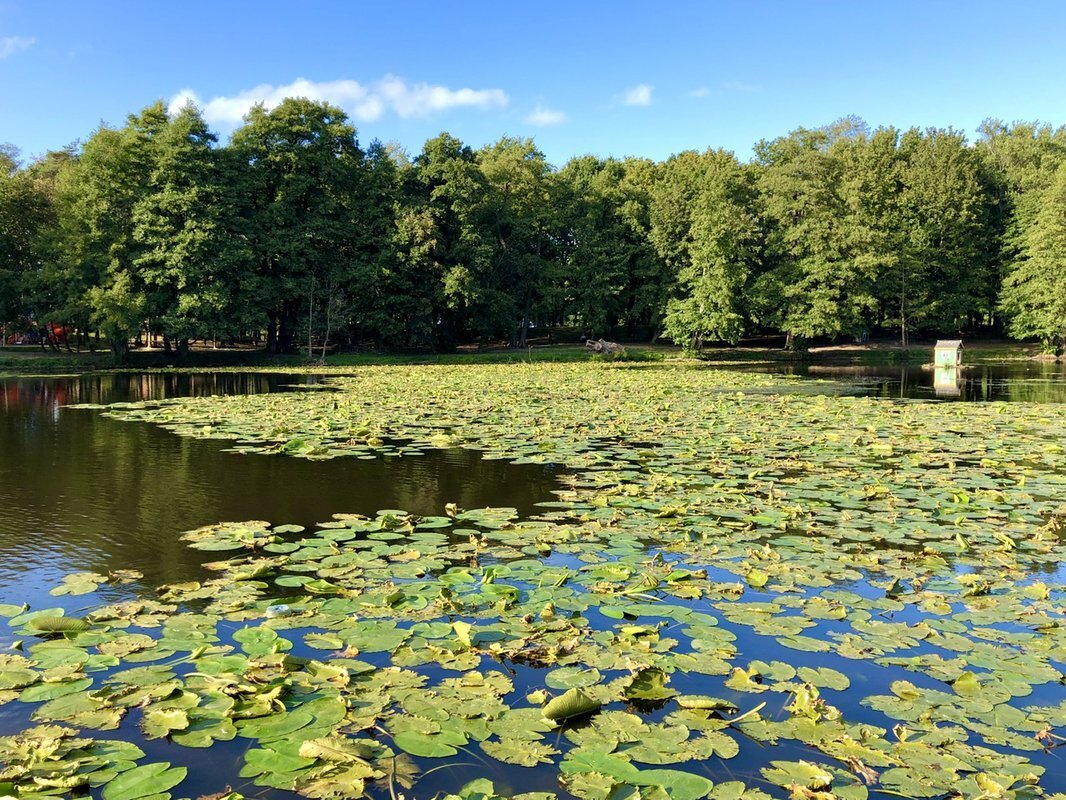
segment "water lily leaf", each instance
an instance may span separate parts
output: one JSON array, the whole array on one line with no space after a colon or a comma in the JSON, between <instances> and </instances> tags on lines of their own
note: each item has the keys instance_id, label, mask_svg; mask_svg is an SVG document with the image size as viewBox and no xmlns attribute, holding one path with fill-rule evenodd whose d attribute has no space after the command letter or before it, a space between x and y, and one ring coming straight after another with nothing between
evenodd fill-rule
<instances>
[{"instance_id":1,"label":"water lily leaf","mask_svg":"<svg viewBox=\"0 0 1066 800\"><path fill-rule=\"evenodd\" d=\"M641 670L635 674L624 690L624 696L630 699L655 701L672 698L678 694L675 690L668 688L667 684L669 679L664 670L658 668L650 667Z\"/></svg>"},{"instance_id":2,"label":"water lily leaf","mask_svg":"<svg viewBox=\"0 0 1066 800\"><path fill-rule=\"evenodd\" d=\"M237 731L232 721L227 718L216 719L212 718L205 718L192 720L187 728L172 732L171 737L172 741L185 747L202 748L210 747L217 741L230 741L235 738Z\"/></svg>"},{"instance_id":3,"label":"water lily leaf","mask_svg":"<svg viewBox=\"0 0 1066 800\"><path fill-rule=\"evenodd\" d=\"M707 796L712 800L770 800L770 795L757 789L749 789L742 781L727 781L717 783L712 792Z\"/></svg>"},{"instance_id":4,"label":"water lily leaf","mask_svg":"<svg viewBox=\"0 0 1066 800\"><path fill-rule=\"evenodd\" d=\"M545 676L544 682L550 688L563 690L578 687L587 687L597 683L602 679L599 670L580 667L564 667L552 671Z\"/></svg>"},{"instance_id":5,"label":"water lily leaf","mask_svg":"<svg viewBox=\"0 0 1066 800\"><path fill-rule=\"evenodd\" d=\"M282 637L272 628L264 626L242 628L233 634L234 640L240 643L245 653L254 658L289 650L293 646L290 641Z\"/></svg>"},{"instance_id":6,"label":"water lily leaf","mask_svg":"<svg viewBox=\"0 0 1066 800\"><path fill-rule=\"evenodd\" d=\"M418 756L432 758L438 758L456 755L457 749L446 741L446 737L439 734L426 734L413 731L404 731L395 735L393 739L396 745L406 752Z\"/></svg>"},{"instance_id":7,"label":"water lily leaf","mask_svg":"<svg viewBox=\"0 0 1066 800\"><path fill-rule=\"evenodd\" d=\"M713 783L704 777L678 770L662 769L639 770L620 755L578 749L569 752L559 767L565 776L577 773L596 773L607 776L619 782L634 786L661 787L672 800L698 800L708 795L713 788Z\"/></svg>"},{"instance_id":8,"label":"water lily leaf","mask_svg":"<svg viewBox=\"0 0 1066 800\"><path fill-rule=\"evenodd\" d=\"M956 693L965 697L973 697L982 694L982 686L973 672L965 671L957 678L952 683L952 687Z\"/></svg>"},{"instance_id":9,"label":"water lily leaf","mask_svg":"<svg viewBox=\"0 0 1066 800\"><path fill-rule=\"evenodd\" d=\"M49 593L54 596L71 595L82 595L94 592L100 584L107 581L109 577L88 571L64 576L60 585L51 589Z\"/></svg>"},{"instance_id":10,"label":"water lily leaf","mask_svg":"<svg viewBox=\"0 0 1066 800\"><path fill-rule=\"evenodd\" d=\"M264 741L269 741L286 737L300 730L309 726L315 721L313 715L302 708L289 712L280 712L269 715L239 722L236 727L239 735Z\"/></svg>"},{"instance_id":11,"label":"water lily leaf","mask_svg":"<svg viewBox=\"0 0 1066 800\"><path fill-rule=\"evenodd\" d=\"M541 710L544 718L554 721L560 721L589 714L599 710L602 704L597 700L589 696L586 692L579 688L573 688L548 702Z\"/></svg>"},{"instance_id":12,"label":"water lily leaf","mask_svg":"<svg viewBox=\"0 0 1066 800\"><path fill-rule=\"evenodd\" d=\"M190 724L187 712L180 708L149 708L144 712L141 725L143 731L148 739L164 738L173 732L187 729Z\"/></svg>"},{"instance_id":13,"label":"water lily leaf","mask_svg":"<svg viewBox=\"0 0 1066 800\"><path fill-rule=\"evenodd\" d=\"M720 710L730 714L738 711L738 707L732 702L718 698L698 695L681 695L676 698L676 701L681 708L714 711Z\"/></svg>"},{"instance_id":14,"label":"water lily leaf","mask_svg":"<svg viewBox=\"0 0 1066 800\"><path fill-rule=\"evenodd\" d=\"M381 747L375 747L375 743L340 737L324 737L317 739L305 741L300 745L299 754L302 758L313 759L343 764L354 763L361 763L377 755Z\"/></svg>"},{"instance_id":15,"label":"water lily leaf","mask_svg":"<svg viewBox=\"0 0 1066 800\"><path fill-rule=\"evenodd\" d=\"M39 673L32 669L28 668L0 668L0 689L4 690L17 689L21 689L25 687L29 687L39 681L41 677Z\"/></svg>"},{"instance_id":16,"label":"water lily leaf","mask_svg":"<svg viewBox=\"0 0 1066 800\"><path fill-rule=\"evenodd\" d=\"M825 667L810 668L801 666L796 672L800 679L814 686L842 691L848 689L850 682L847 676L835 670Z\"/></svg>"},{"instance_id":17,"label":"water lily leaf","mask_svg":"<svg viewBox=\"0 0 1066 800\"><path fill-rule=\"evenodd\" d=\"M52 681L37 683L29 686L21 691L18 696L20 701L26 703L44 702L70 694L75 694L89 688L93 683L93 678L83 678L74 680ZM12 687L4 687L4 672L0 672L0 688L14 688Z\"/></svg>"},{"instance_id":18,"label":"water lily leaf","mask_svg":"<svg viewBox=\"0 0 1066 800\"><path fill-rule=\"evenodd\" d=\"M78 618L61 616L47 616L43 615L33 617L28 624L31 629L48 634L57 634L70 635L80 633L90 629L90 625L86 620Z\"/></svg>"},{"instance_id":19,"label":"water lily leaf","mask_svg":"<svg viewBox=\"0 0 1066 800\"><path fill-rule=\"evenodd\" d=\"M558 750L544 743L518 740L483 741L480 748L489 755L498 760L507 763L527 767L533 767L540 763L551 763L551 757L558 754Z\"/></svg>"},{"instance_id":20,"label":"water lily leaf","mask_svg":"<svg viewBox=\"0 0 1066 800\"><path fill-rule=\"evenodd\" d=\"M117 776L104 787L102 800L140 800L154 796L170 797L168 790L174 788L186 777L187 771L186 767L172 767L167 761L138 766Z\"/></svg>"}]
</instances>

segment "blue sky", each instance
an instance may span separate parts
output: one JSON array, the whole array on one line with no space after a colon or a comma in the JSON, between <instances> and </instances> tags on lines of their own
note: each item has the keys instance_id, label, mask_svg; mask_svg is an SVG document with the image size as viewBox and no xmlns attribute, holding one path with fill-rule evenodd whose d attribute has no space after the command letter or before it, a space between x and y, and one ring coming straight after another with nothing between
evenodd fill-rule
<instances>
[{"instance_id":1,"label":"blue sky","mask_svg":"<svg viewBox=\"0 0 1066 800\"><path fill-rule=\"evenodd\" d=\"M363 2L232 0L168 2L115 0L0 0L0 142L13 142L28 158L90 134L101 121L121 125L127 114L155 100L194 97L224 140L250 103L296 93L331 100L348 110L364 143L378 137L417 152L425 140L445 129L476 147L505 135L532 136L554 164L579 154L637 155L660 159L680 150L725 147L748 159L754 142L856 113L872 125L953 126L971 134L985 117L1066 123L1066 2L909 0L673 2L575 0L526 2Z\"/></svg>"}]
</instances>

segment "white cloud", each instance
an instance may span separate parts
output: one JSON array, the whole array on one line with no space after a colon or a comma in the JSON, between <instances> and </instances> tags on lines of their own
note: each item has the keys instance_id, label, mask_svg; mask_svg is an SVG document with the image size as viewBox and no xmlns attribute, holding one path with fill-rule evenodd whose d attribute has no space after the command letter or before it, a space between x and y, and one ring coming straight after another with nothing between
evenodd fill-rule
<instances>
[{"instance_id":1,"label":"white cloud","mask_svg":"<svg viewBox=\"0 0 1066 800\"><path fill-rule=\"evenodd\" d=\"M181 90L171 98L168 104L168 113L172 116L174 115L187 105L191 105L201 107L201 101L197 94L191 89L186 88Z\"/></svg>"},{"instance_id":2,"label":"white cloud","mask_svg":"<svg viewBox=\"0 0 1066 800\"><path fill-rule=\"evenodd\" d=\"M538 126L549 126L558 125L564 123L567 118L565 113L560 111L551 109L538 103L534 110L525 119L527 123Z\"/></svg>"},{"instance_id":3,"label":"white cloud","mask_svg":"<svg viewBox=\"0 0 1066 800\"><path fill-rule=\"evenodd\" d=\"M36 43L36 39L32 37L11 36L0 38L0 60L5 59L11 56L28 49Z\"/></svg>"},{"instance_id":4,"label":"white cloud","mask_svg":"<svg viewBox=\"0 0 1066 800\"><path fill-rule=\"evenodd\" d=\"M192 89L183 89L170 100L171 113L190 102L202 108L205 118L213 124L237 125L254 105L260 103L271 110L287 97L302 97L339 106L353 118L363 121L375 121L388 110L402 118L419 117L457 108L473 108L481 110L506 107L509 96L501 89L457 89L425 83L412 84L399 77L388 75L368 86L352 80L316 82L301 78L285 85L262 84L229 96L217 96L203 102Z\"/></svg>"},{"instance_id":5,"label":"white cloud","mask_svg":"<svg viewBox=\"0 0 1066 800\"><path fill-rule=\"evenodd\" d=\"M623 96L623 100L626 105L633 106L647 106L651 104L652 100L652 93L654 86L647 84L639 84L625 91Z\"/></svg>"},{"instance_id":6,"label":"white cloud","mask_svg":"<svg viewBox=\"0 0 1066 800\"><path fill-rule=\"evenodd\" d=\"M710 96L711 92L710 87L702 86L697 88L690 91L689 94L690 96L698 98L705 98Z\"/></svg>"}]
</instances>

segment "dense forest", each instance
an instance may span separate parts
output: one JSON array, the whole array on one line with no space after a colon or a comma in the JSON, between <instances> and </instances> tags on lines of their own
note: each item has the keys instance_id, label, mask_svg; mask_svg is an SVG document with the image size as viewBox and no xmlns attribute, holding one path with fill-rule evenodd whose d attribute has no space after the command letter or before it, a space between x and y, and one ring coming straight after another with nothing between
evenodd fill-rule
<instances>
[{"instance_id":1,"label":"dense forest","mask_svg":"<svg viewBox=\"0 0 1066 800\"><path fill-rule=\"evenodd\" d=\"M581 156L555 169L529 139L504 138L477 151L443 132L414 156L376 141L364 149L341 109L304 99L289 99L272 109L254 108L224 147L192 105L171 116L161 101L131 116L122 128L102 126L82 143L22 165L12 147L0 150L0 321L9 333L31 331L55 347L61 336L80 345L102 336L120 361L132 342L152 342L184 354L191 340L258 341L271 352L338 345L443 350L468 342L508 341L517 347L546 329L568 326L589 336L632 339L664 336L689 348L761 333L784 334L795 348L817 338L857 337L890 332L897 337L987 330L1040 340L1049 351L1066 346L1066 127L986 121L975 144L952 129L872 130L855 118L757 143L747 164L724 150L687 151L661 162Z\"/></svg>"}]
</instances>

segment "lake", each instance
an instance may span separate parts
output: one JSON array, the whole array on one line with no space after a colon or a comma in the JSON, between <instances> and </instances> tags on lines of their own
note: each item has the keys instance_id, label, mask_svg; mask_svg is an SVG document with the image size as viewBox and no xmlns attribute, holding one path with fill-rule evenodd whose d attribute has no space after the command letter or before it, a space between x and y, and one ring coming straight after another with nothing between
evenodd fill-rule
<instances>
[{"instance_id":1,"label":"lake","mask_svg":"<svg viewBox=\"0 0 1066 800\"><path fill-rule=\"evenodd\" d=\"M472 777L491 778L497 792L555 792L597 797L596 774L639 786L630 758L679 798L734 779L778 797L799 763L824 762L837 745L819 738L846 719L855 749L895 789L936 779L892 764L914 748L974 760L973 743L983 741L991 754L1025 753L1047 791L1066 791L1066 778L1054 750L1020 749L1026 728L1007 708L1052 708L1066 701L1062 684L1044 678L1062 668L1066 645L1030 638L1032 614L1061 616L1062 552L1023 537L1008 550L987 522L998 519L1010 536L1028 536L1063 485L1063 459L1047 432L1061 431L1061 371L1025 367L967 373L960 399L1026 401L1013 416L996 415L997 403L973 405L981 440L967 439L965 406L868 401L861 396L929 398L923 371L799 371L809 377L847 379L845 386L759 376L733 380L686 372L610 369L591 374L566 367L372 371L351 379L241 373L97 375L0 381L0 603L63 608L70 615L129 600L174 602L183 621L218 621L204 645L270 654L241 631L260 630L266 604L284 600L295 616L272 622L289 656L337 659L352 672L348 717L384 692L407 712L383 717L368 741L399 742L419 777L414 796L457 791ZM149 761L189 767L178 797L224 790L281 798L289 773L247 775L250 753L286 763L298 756L248 718L206 750L139 735L143 712L134 710L109 737L138 743ZM604 710L550 731L526 713L546 686L549 695L577 689L602 698ZM966 745L919 733L911 746L874 735L862 746L861 727L887 729L939 691L929 712ZM293 719L331 683L313 684L318 694L294 687L277 730L318 730L315 716ZM244 519L315 530L217 529L190 547L181 532ZM100 585L87 594L49 595L69 572L98 572ZM0 735L31 725L32 703L0 704ZM867 789L842 759L826 779L843 798ZM130 629L182 642L166 621L141 614ZM833 704L798 707L795 691L811 680ZM209 696L186 665L174 669L203 709ZM986 710L963 687L967 674L996 702ZM708 698L752 717L732 728ZM63 406L173 400L111 411ZM997 657L1027 680L1006 683L993 662ZM454 682L484 674L499 685L471 689ZM378 778L366 791L381 798L400 788ZM412 684L379 683L396 665ZM223 664L206 654L196 669L211 673ZM284 444L302 457L257 454ZM25 637L0 626L0 645ZM104 581L120 570L137 570L138 578ZM94 687L116 672L101 662ZM248 443L247 453L233 452L233 437ZM1006 764L986 755L990 775ZM132 657L126 668L163 660ZM210 727L190 710L192 729ZM1024 475L1025 498L1013 488Z\"/></svg>"},{"instance_id":2,"label":"lake","mask_svg":"<svg viewBox=\"0 0 1066 800\"><path fill-rule=\"evenodd\" d=\"M894 399L911 399L974 402L994 401L1011 402L1066 403L1066 363L1020 361L1003 364L985 364L965 366L959 370L938 372L932 369L916 365L882 365L878 366L805 364L762 366L750 368L760 372L807 377L841 382L847 387L844 391L857 395Z\"/></svg>"}]
</instances>

